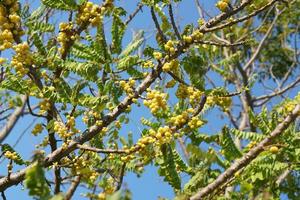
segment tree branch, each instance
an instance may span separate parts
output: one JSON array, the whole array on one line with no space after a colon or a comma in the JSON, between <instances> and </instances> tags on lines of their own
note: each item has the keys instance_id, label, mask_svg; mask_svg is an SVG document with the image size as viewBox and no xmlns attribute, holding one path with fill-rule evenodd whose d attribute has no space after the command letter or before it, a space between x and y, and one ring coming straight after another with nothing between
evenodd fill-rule
<instances>
[{"instance_id":1,"label":"tree branch","mask_svg":"<svg viewBox=\"0 0 300 200\"><path fill-rule=\"evenodd\" d=\"M19 118L23 113L26 103L28 96L26 95L22 95L21 98L22 105L21 106L16 108L14 112L10 115L8 120L5 126L1 129L0 134L0 143L2 143L9 134L17 122Z\"/></svg>"},{"instance_id":2,"label":"tree branch","mask_svg":"<svg viewBox=\"0 0 300 200\"><path fill-rule=\"evenodd\" d=\"M137 15L140 10L142 10L143 4L142 3L138 3L138 5L136 9L133 13L129 15L128 19L126 20L124 24L127 25L130 23L133 18Z\"/></svg>"},{"instance_id":3,"label":"tree branch","mask_svg":"<svg viewBox=\"0 0 300 200\"><path fill-rule=\"evenodd\" d=\"M219 187L223 185L227 180L234 176L234 173L246 166L253 160L263 151L265 146L269 145L275 137L279 135L286 130L291 123L299 116L300 109L300 105L298 104L295 108L292 113L291 113L272 131L268 137L261 141L258 145L253 148L241 158L237 160L227 169L219 176L218 175L217 179L205 187L203 188L197 193L191 197L191 200L196 200L201 199L214 191Z\"/></svg>"},{"instance_id":4,"label":"tree branch","mask_svg":"<svg viewBox=\"0 0 300 200\"><path fill-rule=\"evenodd\" d=\"M261 12L265 10L271 6L276 2L280 0L274 0L270 2L264 6L254 11L251 14L235 19L228 22L212 28L205 29L205 32L211 32L222 29L223 28L233 25L251 18L251 17L255 16ZM248 0L246 3L250 3Z\"/></svg>"},{"instance_id":5,"label":"tree branch","mask_svg":"<svg viewBox=\"0 0 300 200\"><path fill-rule=\"evenodd\" d=\"M163 32L160 27L159 23L155 14L154 9L155 8L151 7L151 15L154 22L154 23L159 35L164 43L165 43L167 39L166 38Z\"/></svg>"},{"instance_id":6,"label":"tree branch","mask_svg":"<svg viewBox=\"0 0 300 200\"><path fill-rule=\"evenodd\" d=\"M245 71L250 67L257 57L261 50L266 40L271 33L276 22L278 18L278 16L281 14L276 14L269 28L259 44L252 56L249 60L244 66L243 68Z\"/></svg>"},{"instance_id":7,"label":"tree branch","mask_svg":"<svg viewBox=\"0 0 300 200\"><path fill-rule=\"evenodd\" d=\"M298 77L295 81L288 85L284 88L283 89L273 93L266 95L261 96L253 99L254 102L257 101L265 100L266 99L268 100L274 97L282 94L296 86L300 81L300 77Z\"/></svg>"},{"instance_id":8,"label":"tree branch","mask_svg":"<svg viewBox=\"0 0 300 200\"><path fill-rule=\"evenodd\" d=\"M71 200L73 195L74 195L75 192L80 182L81 178L80 176L76 176L67 192L66 193L65 198L63 199L67 200Z\"/></svg>"},{"instance_id":9,"label":"tree branch","mask_svg":"<svg viewBox=\"0 0 300 200\"><path fill-rule=\"evenodd\" d=\"M174 18L172 6L173 5L169 4L168 7L170 18L173 29L178 40L181 40L181 36L176 25Z\"/></svg>"},{"instance_id":10,"label":"tree branch","mask_svg":"<svg viewBox=\"0 0 300 200\"><path fill-rule=\"evenodd\" d=\"M77 147L80 149L94 152L99 153L103 153L108 154L112 153L119 154L123 154L127 152L125 150L113 149L102 149L91 147L84 145L77 144Z\"/></svg>"}]
</instances>

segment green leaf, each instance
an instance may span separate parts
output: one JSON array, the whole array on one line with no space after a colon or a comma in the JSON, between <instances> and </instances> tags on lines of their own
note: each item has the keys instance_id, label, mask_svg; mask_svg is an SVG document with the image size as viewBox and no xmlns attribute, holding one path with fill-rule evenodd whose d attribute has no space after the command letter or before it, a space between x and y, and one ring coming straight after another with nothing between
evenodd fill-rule
<instances>
[{"instance_id":1,"label":"green leaf","mask_svg":"<svg viewBox=\"0 0 300 200\"><path fill-rule=\"evenodd\" d=\"M183 58L182 62L184 69L187 73L189 76L190 80L195 87L201 90L205 89L204 88L204 76L206 72L206 69L204 63L206 62L199 56L194 55L190 55L187 57Z\"/></svg>"},{"instance_id":2,"label":"green leaf","mask_svg":"<svg viewBox=\"0 0 300 200\"><path fill-rule=\"evenodd\" d=\"M34 197L36 199L45 200L49 199L50 195L50 190L48 185L46 182L45 174L42 166L37 162L36 161L27 171L26 169L26 173L24 183L25 187L29 190L29 195Z\"/></svg>"},{"instance_id":3,"label":"green leaf","mask_svg":"<svg viewBox=\"0 0 300 200\"><path fill-rule=\"evenodd\" d=\"M124 15L125 14L120 8L116 8L114 11L113 15L113 19L111 31L112 37L112 53L120 54L122 49L122 41L125 31L125 25L122 21L120 17L120 15Z\"/></svg>"},{"instance_id":4,"label":"green leaf","mask_svg":"<svg viewBox=\"0 0 300 200\"><path fill-rule=\"evenodd\" d=\"M224 151L225 158L231 161L242 156L242 154L238 148L236 146L230 134L230 132L228 128L226 127L224 127L220 136L220 140L219 142L222 147Z\"/></svg>"},{"instance_id":5,"label":"green leaf","mask_svg":"<svg viewBox=\"0 0 300 200\"><path fill-rule=\"evenodd\" d=\"M97 76L98 72L100 69L99 65L96 64L92 62L77 62L69 60L66 60L64 64L64 68L69 70L72 72L76 73L76 74L81 76L86 79L91 81L95 81L99 78Z\"/></svg>"},{"instance_id":6,"label":"green leaf","mask_svg":"<svg viewBox=\"0 0 300 200\"><path fill-rule=\"evenodd\" d=\"M138 32L133 35L133 39L132 40L122 52L119 57L121 57L119 58L125 57L129 55L133 52L137 50L143 43L145 39L144 36L144 32L143 30L139 30Z\"/></svg>"},{"instance_id":7,"label":"green leaf","mask_svg":"<svg viewBox=\"0 0 300 200\"><path fill-rule=\"evenodd\" d=\"M175 164L173 151L170 145L166 144L165 144L161 146L162 158L159 168L158 172L160 176L164 176L164 180L170 184L173 188L175 192L180 190L181 188L181 180L178 173L177 174L176 164Z\"/></svg>"},{"instance_id":8,"label":"green leaf","mask_svg":"<svg viewBox=\"0 0 300 200\"><path fill-rule=\"evenodd\" d=\"M42 22L37 21L33 21L31 22L27 22L26 24L29 30L30 35L31 34L36 31L42 33L49 32L53 32L55 29L54 25Z\"/></svg>"},{"instance_id":9,"label":"green leaf","mask_svg":"<svg viewBox=\"0 0 300 200\"><path fill-rule=\"evenodd\" d=\"M106 198L108 199L106 200L120 200L121 198L122 192L123 191L119 190Z\"/></svg>"},{"instance_id":10,"label":"green leaf","mask_svg":"<svg viewBox=\"0 0 300 200\"><path fill-rule=\"evenodd\" d=\"M26 92L30 91L30 87L32 91L32 86L25 80L21 79L18 77L12 74L7 73L6 76L5 80L2 82L1 83L0 88L1 88L17 92L21 94L26 94Z\"/></svg>"},{"instance_id":11,"label":"green leaf","mask_svg":"<svg viewBox=\"0 0 300 200\"><path fill-rule=\"evenodd\" d=\"M206 185L207 181L207 176L204 174L207 174L207 169L200 169L202 170L198 170L196 174L184 185L183 192L190 195L195 192L200 188Z\"/></svg>"},{"instance_id":12,"label":"green leaf","mask_svg":"<svg viewBox=\"0 0 300 200\"><path fill-rule=\"evenodd\" d=\"M36 33L35 32L32 36L33 38L33 42L35 46L42 55L46 55L47 54L46 49L43 45L43 41L42 41L40 36Z\"/></svg>"},{"instance_id":13,"label":"green leaf","mask_svg":"<svg viewBox=\"0 0 300 200\"><path fill-rule=\"evenodd\" d=\"M139 57L137 56L128 56L126 57L125 57L119 60L117 64L117 69L121 70L125 70L126 69L131 68L138 63L139 59Z\"/></svg>"},{"instance_id":14,"label":"green leaf","mask_svg":"<svg viewBox=\"0 0 300 200\"><path fill-rule=\"evenodd\" d=\"M64 196L62 194L58 194L54 196L49 199L50 200L64 200Z\"/></svg>"},{"instance_id":15,"label":"green leaf","mask_svg":"<svg viewBox=\"0 0 300 200\"><path fill-rule=\"evenodd\" d=\"M78 7L78 5L77 5L75 0L42 0L42 3L47 6L51 8L54 8L62 10L76 10Z\"/></svg>"},{"instance_id":16,"label":"green leaf","mask_svg":"<svg viewBox=\"0 0 300 200\"><path fill-rule=\"evenodd\" d=\"M255 132L251 132L241 131L237 129L232 128L231 130L230 128L230 133L231 133L241 139L245 139L253 141L261 141L265 136L261 134Z\"/></svg>"},{"instance_id":17,"label":"green leaf","mask_svg":"<svg viewBox=\"0 0 300 200\"><path fill-rule=\"evenodd\" d=\"M12 152L16 152L17 159L14 160L14 164L15 163L19 165L24 165L26 163L16 151L8 144L2 144L1 146L1 150L3 154L8 151L14 153Z\"/></svg>"}]
</instances>

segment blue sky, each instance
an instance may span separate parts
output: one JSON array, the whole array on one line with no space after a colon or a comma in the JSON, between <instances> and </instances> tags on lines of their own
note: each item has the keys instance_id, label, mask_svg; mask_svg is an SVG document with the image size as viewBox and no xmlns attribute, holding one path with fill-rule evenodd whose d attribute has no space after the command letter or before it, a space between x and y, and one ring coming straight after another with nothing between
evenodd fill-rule
<instances>
[{"instance_id":1,"label":"blue sky","mask_svg":"<svg viewBox=\"0 0 300 200\"><path fill-rule=\"evenodd\" d=\"M133 200L149 200L156 199L160 196L171 199L174 197L172 189L167 183L163 182L163 178L157 175L157 169L152 166L148 166L143 174L141 178L139 178L134 174L128 173L124 179L124 185L127 185L130 189L133 195ZM129 42L131 38L131 34L133 30L136 31L142 29L147 30L146 35L152 36L147 43L151 44L154 38L153 32L154 26L151 19L149 8L143 8L143 12L139 13L135 20L133 20L128 29L124 41L125 44ZM198 14L193 0L184 0L178 8L174 8L175 15L178 17L180 25L191 23L197 24ZM43 137L35 137L30 134L32 126L25 134L17 145L15 149L25 155L25 159L29 159L34 149L34 145L38 143L37 140L41 141ZM27 116L21 119L19 124L15 127L5 142L13 145L17 139L33 120L31 117ZM132 131L134 133L139 133L138 125L140 117L149 115L146 110L138 110L138 108L132 108L139 111L133 113L130 117L132 122L128 126L124 128L124 132ZM19 184L18 186L9 188L5 193L8 199L18 199L27 200L32 199L27 195L27 191L23 189L22 185ZM213 121L213 122L206 127L203 131L212 134L218 131L225 121L215 116L216 112L214 112L207 117ZM136 7L138 1L134 0L120 0L117 4L124 6L130 14ZM207 9L210 14L213 14L217 12L214 6L215 1L200 1ZM0 166L1 175L6 169L6 162L2 162ZM83 199L79 194L85 190L81 189L76 194L73 199ZM265 91L258 87L255 87L255 93L259 93L263 94ZM216 81L218 78L215 74L210 74ZM33 1L33 6L37 8L37 1ZM290 96L294 96L297 92L293 91ZM274 85L271 81L269 84Z\"/></svg>"}]
</instances>

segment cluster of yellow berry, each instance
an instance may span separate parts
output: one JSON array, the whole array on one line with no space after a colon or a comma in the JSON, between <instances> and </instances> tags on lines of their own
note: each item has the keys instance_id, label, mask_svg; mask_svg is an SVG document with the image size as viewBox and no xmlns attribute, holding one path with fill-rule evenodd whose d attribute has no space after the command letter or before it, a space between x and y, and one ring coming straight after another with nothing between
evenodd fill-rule
<instances>
[{"instance_id":1,"label":"cluster of yellow berry","mask_svg":"<svg viewBox=\"0 0 300 200\"><path fill-rule=\"evenodd\" d=\"M65 126L64 123L59 121L55 121L54 124L53 130L63 139L67 139L71 137L75 134L81 132L75 128L75 119L72 115L71 117L69 116L67 121Z\"/></svg>"},{"instance_id":2,"label":"cluster of yellow berry","mask_svg":"<svg viewBox=\"0 0 300 200\"><path fill-rule=\"evenodd\" d=\"M169 62L167 62L163 65L162 70L165 72L172 71L176 71L178 69L179 65L179 61L175 59L173 60L172 60Z\"/></svg>"},{"instance_id":3,"label":"cluster of yellow berry","mask_svg":"<svg viewBox=\"0 0 300 200\"><path fill-rule=\"evenodd\" d=\"M285 100L285 101L278 109L278 110L281 114L286 115L292 112L299 103L300 105L300 92L299 92L294 99L289 99ZM300 116L300 113L299 114Z\"/></svg>"},{"instance_id":4,"label":"cluster of yellow berry","mask_svg":"<svg viewBox=\"0 0 300 200\"><path fill-rule=\"evenodd\" d=\"M135 80L133 78L129 78L129 79L130 80L126 81L123 80L119 82L120 87L124 90L127 95L132 96L133 96L134 92Z\"/></svg>"},{"instance_id":5,"label":"cluster of yellow berry","mask_svg":"<svg viewBox=\"0 0 300 200\"><path fill-rule=\"evenodd\" d=\"M198 105L199 102L203 93L203 92L195 88L190 86L186 86L182 84L179 84L178 88L176 92L176 96L179 98L185 99L183 98L188 98L191 104L194 105Z\"/></svg>"},{"instance_id":6,"label":"cluster of yellow berry","mask_svg":"<svg viewBox=\"0 0 300 200\"><path fill-rule=\"evenodd\" d=\"M58 35L57 40L60 43L61 47L59 50L62 55L66 50L66 46L67 47L69 43L75 41L79 36L73 28L73 26L72 22L68 23L63 23L63 22L59 24L60 31Z\"/></svg>"},{"instance_id":7,"label":"cluster of yellow berry","mask_svg":"<svg viewBox=\"0 0 300 200\"><path fill-rule=\"evenodd\" d=\"M60 137L61 138L65 138L63 139L71 137L73 135L72 132L69 132L67 127L62 123L64 122L56 121L55 120L53 129Z\"/></svg>"},{"instance_id":8,"label":"cluster of yellow berry","mask_svg":"<svg viewBox=\"0 0 300 200\"><path fill-rule=\"evenodd\" d=\"M198 118L200 117L192 117L188 123L188 126L192 129L196 129L202 126L204 123L203 121Z\"/></svg>"},{"instance_id":9,"label":"cluster of yellow berry","mask_svg":"<svg viewBox=\"0 0 300 200\"><path fill-rule=\"evenodd\" d=\"M162 53L158 52L153 52L153 56L156 60L160 60L162 57L163 56Z\"/></svg>"},{"instance_id":10,"label":"cluster of yellow berry","mask_svg":"<svg viewBox=\"0 0 300 200\"><path fill-rule=\"evenodd\" d=\"M175 46L175 42L170 40L168 41L167 42L164 46L164 49L172 55L173 54L176 52Z\"/></svg>"},{"instance_id":11,"label":"cluster of yellow berry","mask_svg":"<svg viewBox=\"0 0 300 200\"><path fill-rule=\"evenodd\" d=\"M91 160L93 159L88 159L86 158L91 157L95 158L96 157L92 154L96 154L93 152L89 152L85 154L85 158L84 156L80 157L75 157L72 161L72 163L74 163L72 167L72 173L76 175L80 175L83 179L88 180L88 181L93 183L99 176L99 173L95 171L96 170L92 168L92 164Z\"/></svg>"},{"instance_id":12,"label":"cluster of yellow berry","mask_svg":"<svg viewBox=\"0 0 300 200\"><path fill-rule=\"evenodd\" d=\"M230 97L214 96L208 96L207 98L206 105L211 106L217 105L222 108L225 112L229 110L232 103L232 99Z\"/></svg>"},{"instance_id":13,"label":"cluster of yellow berry","mask_svg":"<svg viewBox=\"0 0 300 200\"><path fill-rule=\"evenodd\" d=\"M109 199L109 195L110 196L114 193L115 189L115 182L116 182L114 178L110 177L106 179L104 180L106 181L101 181L103 182L99 183L99 186L103 188L103 191L96 196L95 199L98 200L104 200Z\"/></svg>"},{"instance_id":14,"label":"cluster of yellow berry","mask_svg":"<svg viewBox=\"0 0 300 200\"><path fill-rule=\"evenodd\" d=\"M122 162L128 162L134 159L136 157L132 154L130 155L123 156L120 158ZM137 150L141 148L137 146L133 146L136 147L135 151L132 151L132 153L137 151Z\"/></svg>"},{"instance_id":15,"label":"cluster of yellow berry","mask_svg":"<svg viewBox=\"0 0 300 200\"><path fill-rule=\"evenodd\" d=\"M230 0L221 0L216 3L216 7L222 11L222 12L226 12L229 5Z\"/></svg>"},{"instance_id":16,"label":"cluster of yellow berry","mask_svg":"<svg viewBox=\"0 0 300 200\"><path fill-rule=\"evenodd\" d=\"M18 14L19 8L19 4L17 0L5 0L0 2L0 25L1 29L0 38L0 51L2 51L6 49L11 48L13 43L14 43L14 37L16 36L18 37L24 34L24 32L21 28L21 19L19 15Z\"/></svg>"},{"instance_id":17,"label":"cluster of yellow berry","mask_svg":"<svg viewBox=\"0 0 300 200\"><path fill-rule=\"evenodd\" d=\"M199 100L200 102L201 97L203 94L203 92L197 89L192 87L189 87L187 88L189 96L189 100L192 105L197 104L198 104Z\"/></svg>"},{"instance_id":18,"label":"cluster of yellow berry","mask_svg":"<svg viewBox=\"0 0 300 200\"><path fill-rule=\"evenodd\" d=\"M159 127L157 131L156 131L152 129L149 130L149 134L144 136L140 138L136 144L130 148L129 149L124 147L124 149L127 155L121 157L121 159L123 162L127 162L135 158L135 157L133 154L137 152L142 153L144 149L145 149L147 145L152 144L156 146L160 146L163 144L168 143L172 140L173 136L171 128L169 126L165 126L163 127ZM174 138L177 137L179 137L179 134L174 134Z\"/></svg>"},{"instance_id":19,"label":"cluster of yellow berry","mask_svg":"<svg viewBox=\"0 0 300 200\"><path fill-rule=\"evenodd\" d=\"M143 66L142 64L143 68L153 68L154 67L154 63L150 60L143 62Z\"/></svg>"},{"instance_id":20,"label":"cluster of yellow berry","mask_svg":"<svg viewBox=\"0 0 300 200\"><path fill-rule=\"evenodd\" d=\"M91 2L85 2L87 3L83 4L78 13L76 21L78 25L86 24L90 24L93 26L97 26L102 19L103 18L102 16L104 13L106 9L106 7L104 6L100 7L99 5L94 4Z\"/></svg>"},{"instance_id":21,"label":"cluster of yellow berry","mask_svg":"<svg viewBox=\"0 0 300 200\"><path fill-rule=\"evenodd\" d=\"M247 149L249 149L249 150L253 148L257 143L256 141L252 141L247 145Z\"/></svg>"},{"instance_id":22,"label":"cluster of yellow berry","mask_svg":"<svg viewBox=\"0 0 300 200\"><path fill-rule=\"evenodd\" d=\"M192 36L191 36L193 40L199 40L203 38L204 34L198 30L195 30L192 34Z\"/></svg>"},{"instance_id":23,"label":"cluster of yellow berry","mask_svg":"<svg viewBox=\"0 0 300 200\"><path fill-rule=\"evenodd\" d=\"M165 126L163 127L159 127L155 135L152 135L157 139L158 145L159 145L163 144L168 143L172 140L172 131L170 127L169 126ZM153 130L152 133L153 134L154 134ZM150 133L151 135L151 132Z\"/></svg>"},{"instance_id":24,"label":"cluster of yellow berry","mask_svg":"<svg viewBox=\"0 0 300 200\"><path fill-rule=\"evenodd\" d=\"M88 124L89 120L91 117L97 120L97 119L101 119L100 118L100 113L92 110L84 112L84 114L82 118L82 121L86 124ZM99 123L97 124L98 126L100 122L97 122ZM102 123L102 121L100 120L99 121L101 121L101 125Z\"/></svg>"},{"instance_id":25,"label":"cluster of yellow berry","mask_svg":"<svg viewBox=\"0 0 300 200\"><path fill-rule=\"evenodd\" d=\"M193 39L193 37L192 36L188 36L184 35L183 38L184 42L188 43L188 44L192 43Z\"/></svg>"},{"instance_id":26,"label":"cluster of yellow berry","mask_svg":"<svg viewBox=\"0 0 300 200\"><path fill-rule=\"evenodd\" d=\"M45 99L43 101L39 102L39 105L40 109L39 114L44 114L51 108L51 104L50 104L49 100Z\"/></svg>"},{"instance_id":27,"label":"cluster of yellow berry","mask_svg":"<svg viewBox=\"0 0 300 200\"><path fill-rule=\"evenodd\" d=\"M183 99L188 98L189 95L188 86L187 86L183 84L179 84L176 92L176 97Z\"/></svg>"},{"instance_id":28,"label":"cluster of yellow berry","mask_svg":"<svg viewBox=\"0 0 300 200\"><path fill-rule=\"evenodd\" d=\"M14 67L16 71L19 75L24 76L29 70L29 69L25 67L28 66L32 65L33 61L33 56L31 52L30 53L30 48L28 44L26 42L17 45L12 48L16 51L16 55L13 56L11 63Z\"/></svg>"},{"instance_id":29,"label":"cluster of yellow berry","mask_svg":"<svg viewBox=\"0 0 300 200\"><path fill-rule=\"evenodd\" d=\"M43 127L42 124L38 123L39 124L36 124L32 131L32 134L36 136L43 131Z\"/></svg>"},{"instance_id":30,"label":"cluster of yellow berry","mask_svg":"<svg viewBox=\"0 0 300 200\"><path fill-rule=\"evenodd\" d=\"M18 155L17 152L6 151L4 154L5 157L11 160L17 160L18 159Z\"/></svg>"},{"instance_id":31,"label":"cluster of yellow berry","mask_svg":"<svg viewBox=\"0 0 300 200\"><path fill-rule=\"evenodd\" d=\"M161 110L166 110L167 108L167 103L168 95L157 90L152 90L148 88L147 91L146 101L145 99L143 104L149 108L150 108L151 113L155 115Z\"/></svg>"},{"instance_id":32,"label":"cluster of yellow berry","mask_svg":"<svg viewBox=\"0 0 300 200\"><path fill-rule=\"evenodd\" d=\"M184 111L184 112L181 113L183 114L174 115L176 116L171 117L169 121L173 126L177 126L177 127L181 126L186 123L189 117L189 116L188 112Z\"/></svg>"},{"instance_id":33,"label":"cluster of yellow berry","mask_svg":"<svg viewBox=\"0 0 300 200\"><path fill-rule=\"evenodd\" d=\"M70 128L73 129L75 126L75 117L73 116L69 116L68 114L67 119L66 125Z\"/></svg>"}]
</instances>

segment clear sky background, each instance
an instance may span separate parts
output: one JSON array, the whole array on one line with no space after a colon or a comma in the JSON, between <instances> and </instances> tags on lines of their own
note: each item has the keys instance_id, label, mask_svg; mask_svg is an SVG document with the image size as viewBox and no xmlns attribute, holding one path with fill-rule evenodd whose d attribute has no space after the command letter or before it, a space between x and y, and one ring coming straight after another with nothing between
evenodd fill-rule
<instances>
[{"instance_id":1,"label":"clear sky background","mask_svg":"<svg viewBox=\"0 0 300 200\"><path fill-rule=\"evenodd\" d=\"M150 200L157 199L159 196L171 199L174 197L172 189L168 184L163 181L163 178L157 175L157 168L153 166L147 166L142 176L139 179L134 173L128 173L124 179L124 187L130 188L133 196L133 200ZM33 120L30 116L26 116L19 120L18 124L4 142L13 145L22 134L22 137L16 146L15 150L26 156L25 159L29 159L34 149L34 145L38 143L37 140L42 141L42 137L34 137L31 133L33 126L30 126ZM142 29L146 30L146 37L149 36L147 43L152 45L154 40L154 25L151 19L150 10L146 6L130 24L124 40L124 46L131 40L132 32ZM193 0L183 0L178 7L174 7L175 15L181 28L183 24L192 23L196 24L199 16ZM149 112L145 110L135 107L133 107L133 111L130 117L131 123L122 129L125 132L132 131L135 136L135 140L139 135L139 121L142 116L149 116ZM23 189L23 187L20 183L19 185L8 189L5 193L8 200L29 200L33 198L28 196L28 191ZM202 131L211 134L218 132L226 120L221 119L217 114L217 111L213 111L208 117L212 122L205 126ZM125 7L129 14L135 9L138 1L134 0L121 0L116 3ZM215 15L218 12L214 6L215 0L206 1L202 0L201 3L211 15ZM0 165L0 174L5 174L7 162L2 162ZM80 192L84 192L85 190L81 188L76 194L73 199L85 199L80 196ZM256 94L262 94L265 92L262 88L254 87ZM211 78L215 79L217 84L222 85L215 74L210 74ZM38 7L38 1L29 1L33 7ZM289 95L294 96L296 93L296 89ZM268 84L272 86L275 83L269 82ZM52 177L52 172L48 175ZM183 177L184 180L189 177ZM108 28L106 31L111 32Z\"/></svg>"}]
</instances>

